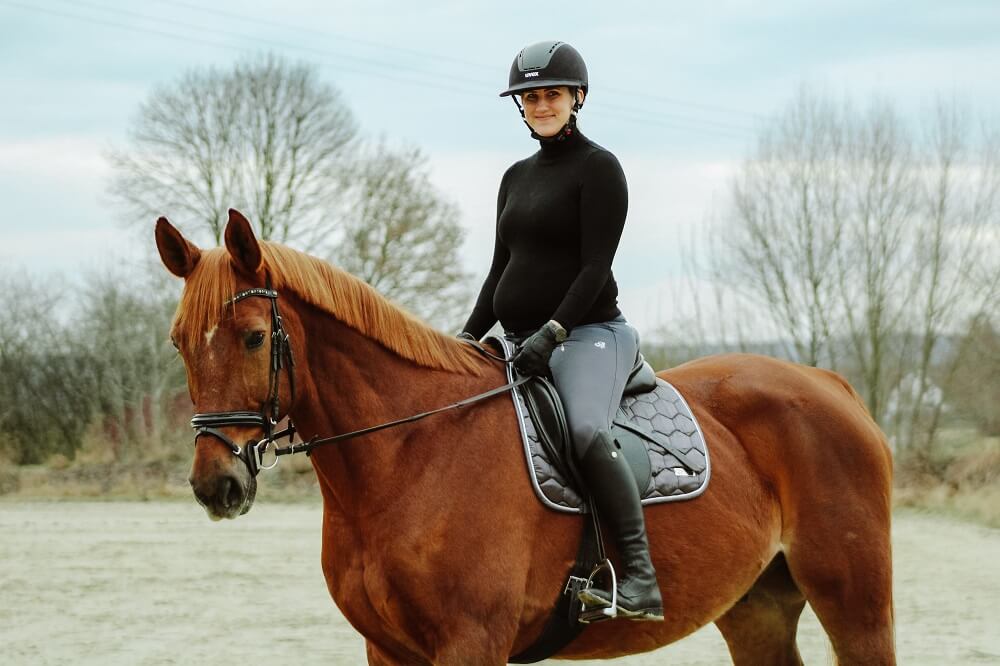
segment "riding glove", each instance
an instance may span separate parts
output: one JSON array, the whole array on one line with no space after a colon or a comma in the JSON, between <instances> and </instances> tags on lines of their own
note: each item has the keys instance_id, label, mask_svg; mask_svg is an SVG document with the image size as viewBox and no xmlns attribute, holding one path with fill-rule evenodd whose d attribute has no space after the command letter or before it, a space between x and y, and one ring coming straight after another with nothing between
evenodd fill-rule
<instances>
[{"instance_id":1,"label":"riding glove","mask_svg":"<svg viewBox=\"0 0 1000 666\"><path fill-rule=\"evenodd\" d=\"M513 359L513 365L522 375L543 376L549 373L549 360L555 348L567 338L566 330L556 322L551 320L526 339L519 348Z\"/></svg>"}]
</instances>

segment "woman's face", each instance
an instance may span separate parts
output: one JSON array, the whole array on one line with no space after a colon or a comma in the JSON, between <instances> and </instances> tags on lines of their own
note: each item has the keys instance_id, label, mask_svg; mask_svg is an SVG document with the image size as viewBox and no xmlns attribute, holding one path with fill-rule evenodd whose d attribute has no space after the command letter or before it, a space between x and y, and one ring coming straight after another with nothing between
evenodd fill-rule
<instances>
[{"instance_id":1,"label":"woman's face","mask_svg":"<svg viewBox=\"0 0 1000 666\"><path fill-rule=\"evenodd\" d=\"M528 90L521 95L521 101L525 114L525 119L536 134L545 137L553 136L568 122L574 101L569 88L565 86L551 88L541 88ZM582 97L582 92L578 94Z\"/></svg>"}]
</instances>

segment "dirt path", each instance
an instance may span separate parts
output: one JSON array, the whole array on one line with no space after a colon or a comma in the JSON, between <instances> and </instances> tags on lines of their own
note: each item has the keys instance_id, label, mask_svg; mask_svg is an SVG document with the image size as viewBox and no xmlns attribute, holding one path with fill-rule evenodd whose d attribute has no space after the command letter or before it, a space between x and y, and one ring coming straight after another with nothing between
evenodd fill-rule
<instances>
[{"instance_id":1,"label":"dirt path","mask_svg":"<svg viewBox=\"0 0 1000 666\"><path fill-rule=\"evenodd\" d=\"M320 506L312 504L260 504L236 522L211 523L193 503L0 503L0 664L200 664L213 662L275 664L363 664L363 641L341 617L326 592L319 565ZM894 526L898 660L903 664L1000 664L1000 531L906 512L897 516ZM714 665L728 663L728 654L717 631L711 625L676 644L649 654L617 661L622 664ZM832 663L831 653L814 616L807 609L800 628L800 646L806 663Z\"/></svg>"}]
</instances>

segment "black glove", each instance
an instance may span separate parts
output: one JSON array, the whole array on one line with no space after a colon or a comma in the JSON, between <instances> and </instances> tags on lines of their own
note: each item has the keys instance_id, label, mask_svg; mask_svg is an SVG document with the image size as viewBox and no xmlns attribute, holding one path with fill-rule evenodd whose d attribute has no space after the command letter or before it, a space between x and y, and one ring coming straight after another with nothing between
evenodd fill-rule
<instances>
[{"instance_id":1,"label":"black glove","mask_svg":"<svg viewBox=\"0 0 1000 666\"><path fill-rule=\"evenodd\" d=\"M566 339L566 330L554 322L550 321L526 339L519 348L512 361L514 366L521 375L543 376L549 373L549 360L556 346Z\"/></svg>"}]
</instances>

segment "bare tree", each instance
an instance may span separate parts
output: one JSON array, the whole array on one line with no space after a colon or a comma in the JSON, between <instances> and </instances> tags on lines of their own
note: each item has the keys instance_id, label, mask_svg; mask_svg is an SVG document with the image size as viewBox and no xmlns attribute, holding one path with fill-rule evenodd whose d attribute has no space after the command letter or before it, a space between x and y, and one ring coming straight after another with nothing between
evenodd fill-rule
<instances>
[{"instance_id":1,"label":"bare tree","mask_svg":"<svg viewBox=\"0 0 1000 666\"><path fill-rule=\"evenodd\" d=\"M834 266L845 223L843 215L845 140L838 126L838 113L831 103L802 92L779 122L762 133L755 155L745 162L732 187L734 224L726 223L724 252L714 254L713 272L751 300L766 308L790 346L789 355L809 365L835 362L834 347L830 345L834 312L831 304L836 287Z\"/></svg>"},{"instance_id":2,"label":"bare tree","mask_svg":"<svg viewBox=\"0 0 1000 666\"><path fill-rule=\"evenodd\" d=\"M96 333L87 337L89 379L94 388L96 410L112 459L119 460L141 456L138 444L151 448L169 441L172 408L177 397L185 393L185 376L183 367L167 335L180 287L159 270L139 280L123 280L120 274L110 273L90 275L77 318L80 327Z\"/></svg>"},{"instance_id":3,"label":"bare tree","mask_svg":"<svg viewBox=\"0 0 1000 666\"><path fill-rule=\"evenodd\" d=\"M88 375L85 331L66 326L67 293L51 284L41 284L13 274L0 274L0 285L7 296L4 307L0 313L0 402L5 406L0 424L6 435L0 445L16 463L40 463L55 452L73 457L94 412L93 386Z\"/></svg>"},{"instance_id":4,"label":"bare tree","mask_svg":"<svg viewBox=\"0 0 1000 666\"><path fill-rule=\"evenodd\" d=\"M382 142L369 145L360 140L353 115L337 90L319 80L315 68L304 64L291 65L273 56L238 64L226 71L211 69L186 73L177 83L157 91L141 108L131 133L131 147L110 154L115 173L109 190L129 218L145 225L164 212L195 227L191 235L207 244L220 243L230 206L246 212L262 238L286 243L336 261L430 322L455 328L471 297L458 255L463 235L455 208L433 189L426 174L426 161L417 149L393 151Z\"/></svg>"},{"instance_id":5,"label":"bare tree","mask_svg":"<svg viewBox=\"0 0 1000 666\"><path fill-rule=\"evenodd\" d=\"M197 227L190 233L205 242L220 243L228 208L237 207L250 215L261 238L296 243L309 250L336 227L344 180L348 176L358 125L340 93L331 85L321 82L314 67L303 64L290 64L274 56L236 64L231 70L208 69L188 72L178 82L158 90L141 106L130 135L130 148L110 153L114 176L109 191L121 205L130 221L140 222L145 230L150 220L166 212Z\"/></svg>"},{"instance_id":6,"label":"bare tree","mask_svg":"<svg viewBox=\"0 0 1000 666\"><path fill-rule=\"evenodd\" d=\"M926 145L927 154L921 171L920 212L916 236L917 265L922 273L916 300L919 327L915 332L919 345L914 356L912 402L907 421L902 427L905 446L930 458L945 402L932 396L941 389L951 392L961 364L968 362L969 353L983 353L986 362L994 351L978 349L979 343L993 339L977 332L987 329L990 316L998 311L997 288L1000 277L1000 260L995 235L1000 227L1000 145L996 131L984 126L976 132L968 111L954 103L938 101L927 130ZM973 321L968 334L958 335L961 321ZM942 351L943 344L950 341L955 348L949 355Z\"/></svg>"},{"instance_id":7,"label":"bare tree","mask_svg":"<svg viewBox=\"0 0 1000 666\"><path fill-rule=\"evenodd\" d=\"M1000 410L996 409L1000 402L1000 327L985 317L978 317L971 321L962 339L963 344L957 345L953 351L953 357L949 359L952 371L949 394L954 397L956 411L973 422L986 436L1000 437Z\"/></svg>"},{"instance_id":8,"label":"bare tree","mask_svg":"<svg viewBox=\"0 0 1000 666\"><path fill-rule=\"evenodd\" d=\"M137 443L156 445L171 434L168 413L184 390L184 370L166 335L176 302L177 284L168 284L158 271L146 280L124 279L122 274L90 275L84 287L73 290L14 275L0 275L0 286L10 296L0 316L0 403L0 425L7 434L0 446L18 463L37 463L58 452L72 458L82 445L89 428L100 441L95 442L116 461L135 455Z\"/></svg>"},{"instance_id":9,"label":"bare tree","mask_svg":"<svg viewBox=\"0 0 1000 666\"><path fill-rule=\"evenodd\" d=\"M470 305L469 275L462 270L458 254L464 235L455 206L436 193L427 175L426 160L418 149L393 150L381 142L369 148L356 167L351 201L356 203L347 214L342 232L331 256L338 265L360 277L384 294L429 321L447 329L458 329Z\"/></svg>"},{"instance_id":10,"label":"bare tree","mask_svg":"<svg viewBox=\"0 0 1000 666\"><path fill-rule=\"evenodd\" d=\"M761 313L762 307L734 284L729 263L719 260L729 252L728 240L718 234L719 222L709 217L705 224L692 231L689 239L684 242L679 275L668 283L665 289L669 304L669 317L662 317L642 341L644 353L656 369L674 365L699 357L723 351L762 352L761 340L778 340L781 347L776 353L788 356L794 355L794 349L782 341L773 321Z\"/></svg>"},{"instance_id":11,"label":"bare tree","mask_svg":"<svg viewBox=\"0 0 1000 666\"><path fill-rule=\"evenodd\" d=\"M865 113L851 112L842 119L841 128L848 148L845 169L846 204L842 210L846 232L836 250L837 302L844 315L843 332L847 339L849 351L844 370L859 379L859 389L871 413L884 427L888 425L887 399L910 367L906 360L911 352L913 313L911 300L922 278L920 268L915 262L913 228L917 206L917 164L912 142L898 115L888 103L875 99Z\"/></svg>"},{"instance_id":12,"label":"bare tree","mask_svg":"<svg viewBox=\"0 0 1000 666\"><path fill-rule=\"evenodd\" d=\"M889 431L898 447L928 453L937 433L946 400L944 394L958 361L941 351L957 337L961 322L996 316L1000 266L997 239L1000 210L1000 145L995 132L972 133L966 115L955 106L939 105L922 142L887 101L876 99L862 111L802 92L783 116L763 132L757 151L746 161L734 183L731 209L715 230L724 241L710 257L711 278L758 304L788 344L787 355L797 360L836 368L853 379L873 416Z\"/></svg>"}]
</instances>

